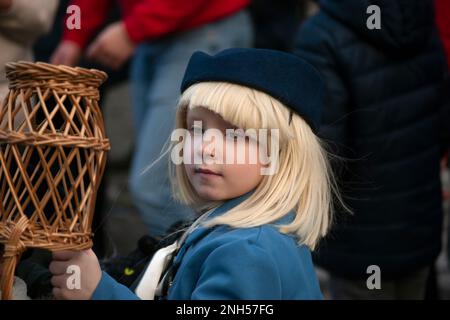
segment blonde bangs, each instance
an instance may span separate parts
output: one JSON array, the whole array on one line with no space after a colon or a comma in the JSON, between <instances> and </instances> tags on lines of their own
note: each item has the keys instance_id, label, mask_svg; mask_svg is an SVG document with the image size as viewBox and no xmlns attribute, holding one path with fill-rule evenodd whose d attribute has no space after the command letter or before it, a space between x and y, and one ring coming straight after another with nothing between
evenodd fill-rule
<instances>
[{"instance_id":1,"label":"blonde bangs","mask_svg":"<svg viewBox=\"0 0 450 320\"><path fill-rule=\"evenodd\" d=\"M235 84L223 82L203 82L191 86L184 92L180 99L178 106L188 109L192 109L196 107L203 107L220 115L224 120L237 127L243 129L279 129L281 142L285 141L289 138L287 131L280 127L277 120L280 116L288 121L289 115L289 111L285 108L281 108L282 104L278 101L265 93L251 88Z\"/></svg>"}]
</instances>

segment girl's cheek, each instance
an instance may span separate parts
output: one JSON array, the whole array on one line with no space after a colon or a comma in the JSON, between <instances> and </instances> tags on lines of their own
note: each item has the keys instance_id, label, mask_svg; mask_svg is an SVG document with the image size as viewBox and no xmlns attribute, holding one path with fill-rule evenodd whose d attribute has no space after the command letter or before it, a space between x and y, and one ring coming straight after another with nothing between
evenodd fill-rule
<instances>
[{"instance_id":1,"label":"girl's cheek","mask_svg":"<svg viewBox=\"0 0 450 320\"><path fill-rule=\"evenodd\" d=\"M242 165L251 163L249 161L250 157L249 156L251 152L247 143L245 142L233 141L227 140L223 143L224 147L222 152L224 161L225 164L229 164L234 165L238 164Z\"/></svg>"},{"instance_id":2,"label":"girl's cheek","mask_svg":"<svg viewBox=\"0 0 450 320\"><path fill-rule=\"evenodd\" d=\"M249 142L248 144L247 142L248 157L251 159L255 159L255 163L256 165L259 161L259 152L258 144L255 142Z\"/></svg>"},{"instance_id":3,"label":"girl's cheek","mask_svg":"<svg viewBox=\"0 0 450 320\"><path fill-rule=\"evenodd\" d=\"M194 162L194 157L195 151L194 146L194 138L192 137L190 138L186 138L185 142L183 146L183 163L188 164L193 164Z\"/></svg>"},{"instance_id":4,"label":"girl's cheek","mask_svg":"<svg viewBox=\"0 0 450 320\"><path fill-rule=\"evenodd\" d=\"M190 181L191 181L194 174L194 170L195 168L193 164L184 164L185 171L187 176L189 180Z\"/></svg>"}]
</instances>

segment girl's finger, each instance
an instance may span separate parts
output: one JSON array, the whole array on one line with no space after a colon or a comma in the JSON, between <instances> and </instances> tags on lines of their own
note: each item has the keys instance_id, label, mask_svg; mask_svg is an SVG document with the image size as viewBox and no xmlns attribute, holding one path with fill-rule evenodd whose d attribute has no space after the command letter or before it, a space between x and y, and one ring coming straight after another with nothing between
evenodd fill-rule
<instances>
[{"instance_id":1,"label":"girl's finger","mask_svg":"<svg viewBox=\"0 0 450 320\"><path fill-rule=\"evenodd\" d=\"M69 250L64 250L62 251L57 251L53 252L53 260L66 261L72 259L77 253L77 251Z\"/></svg>"},{"instance_id":2,"label":"girl's finger","mask_svg":"<svg viewBox=\"0 0 450 320\"><path fill-rule=\"evenodd\" d=\"M51 279L51 283L53 287L62 289L66 289L67 287L67 276L65 275L56 275L58 276L53 276Z\"/></svg>"},{"instance_id":3,"label":"girl's finger","mask_svg":"<svg viewBox=\"0 0 450 320\"><path fill-rule=\"evenodd\" d=\"M49 271L54 275L61 275L67 273L67 265L65 262L54 260L56 261L52 261L49 266Z\"/></svg>"},{"instance_id":4,"label":"girl's finger","mask_svg":"<svg viewBox=\"0 0 450 320\"><path fill-rule=\"evenodd\" d=\"M53 297L58 300L65 300L65 296L64 298L63 293L64 291L60 288L54 287L52 290Z\"/></svg>"}]
</instances>

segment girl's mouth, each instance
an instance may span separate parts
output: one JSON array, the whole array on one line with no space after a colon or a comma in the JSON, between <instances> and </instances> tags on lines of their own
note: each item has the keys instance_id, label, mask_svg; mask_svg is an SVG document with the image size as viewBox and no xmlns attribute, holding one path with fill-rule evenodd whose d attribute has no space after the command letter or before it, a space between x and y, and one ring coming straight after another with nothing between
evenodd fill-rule
<instances>
[{"instance_id":1,"label":"girl's mouth","mask_svg":"<svg viewBox=\"0 0 450 320\"><path fill-rule=\"evenodd\" d=\"M197 175L197 173L201 174L212 175L223 176L219 173L217 173L208 169L200 168L195 168L195 172Z\"/></svg>"}]
</instances>

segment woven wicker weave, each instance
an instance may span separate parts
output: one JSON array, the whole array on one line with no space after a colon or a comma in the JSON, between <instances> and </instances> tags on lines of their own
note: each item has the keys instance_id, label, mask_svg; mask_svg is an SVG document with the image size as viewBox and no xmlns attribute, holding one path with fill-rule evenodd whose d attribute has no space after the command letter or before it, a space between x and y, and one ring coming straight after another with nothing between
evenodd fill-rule
<instances>
[{"instance_id":1,"label":"woven wicker weave","mask_svg":"<svg viewBox=\"0 0 450 320\"><path fill-rule=\"evenodd\" d=\"M102 71L51 65L44 63L16 62L6 64L6 72L9 83L9 92L0 107L0 243L4 244L4 258L1 282L2 298L10 300L15 267L21 255L26 248L44 248L52 251L66 249L82 250L92 246L91 224L94 210L96 193L104 170L109 142L106 138L101 111L98 104L99 96L98 88L108 76Z\"/></svg>"}]
</instances>

